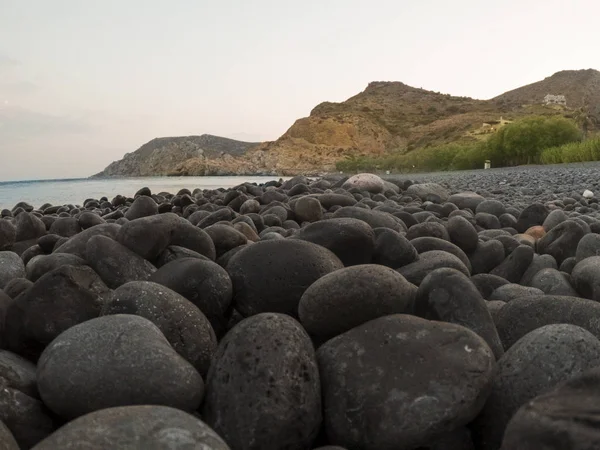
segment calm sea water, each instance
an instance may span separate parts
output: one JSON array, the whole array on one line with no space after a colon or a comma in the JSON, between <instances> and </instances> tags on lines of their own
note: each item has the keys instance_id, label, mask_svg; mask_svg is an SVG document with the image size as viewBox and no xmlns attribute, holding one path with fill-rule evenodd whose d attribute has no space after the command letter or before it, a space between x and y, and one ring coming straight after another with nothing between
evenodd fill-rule
<instances>
[{"instance_id":1,"label":"calm sea water","mask_svg":"<svg viewBox=\"0 0 600 450\"><path fill-rule=\"evenodd\" d=\"M105 196L110 200L118 194L132 196L142 187L149 187L154 194L163 191L174 193L185 187L192 191L196 188L205 189L211 189L232 187L245 182L263 183L281 178L285 180L290 177L238 176L222 177L153 177L110 179L75 179L7 182L0 182L0 209L11 208L20 201L25 201L37 208L46 203L57 205L68 204L81 205L85 199Z\"/></svg>"}]
</instances>

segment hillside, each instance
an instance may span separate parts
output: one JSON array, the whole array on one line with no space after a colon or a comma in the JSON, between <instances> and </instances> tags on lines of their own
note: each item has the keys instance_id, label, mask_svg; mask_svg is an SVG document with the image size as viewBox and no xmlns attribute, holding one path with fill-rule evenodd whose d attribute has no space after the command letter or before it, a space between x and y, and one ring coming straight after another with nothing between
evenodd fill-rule
<instances>
[{"instance_id":1,"label":"hillside","mask_svg":"<svg viewBox=\"0 0 600 450\"><path fill-rule=\"evenodd\" d=\"M134 176L169 174L189 175L266 173L287 175L320 173L334 170L336 162L350 156L377 156L393 151L404 153L414 151L424 147L451 142L471 142L492 132L498 124L532 115L561 115L575 119L585 131L597 130L600 113L600 71L584 70L559 72L541 81L505 93L489 100L479 100L466 97L456 97L412 87L400 82L373 82L362 92L341 103L324 102L315 107L308 117L299 119L276 141L258 144L242 143L234 151L227 145L217 150L203 142L195 142L206 137L168 138L166 143L154 144L155 140L105 169L99 176L129 175ZM559 104L545 102L545 96L551 94ZM238 142L220 138L210 137L225 142ZM143 149L148 145L153 150Z\"/></svg>"},{"instance_id":2,"label":"hillside","mask_svg":"<svg viewBox=\"0 0 600 450\"><path fill-rule=\"evenodd\" d=\"M181 174L185 175L192 171L199 175L210 174L213 169L220 175L218 167L223 167L223 174L227 173L226 167L230 162L243 156L249 148L256 147L257 143L244 142L216 136L206 134L199 136L171 137L155 138L142 146L136 151L126 154L123 159L112 163L101 172L92 177L96 178L109 177L175 175ZM235 162L236 168L239 163Z\"/></svg>"}]
</instances>

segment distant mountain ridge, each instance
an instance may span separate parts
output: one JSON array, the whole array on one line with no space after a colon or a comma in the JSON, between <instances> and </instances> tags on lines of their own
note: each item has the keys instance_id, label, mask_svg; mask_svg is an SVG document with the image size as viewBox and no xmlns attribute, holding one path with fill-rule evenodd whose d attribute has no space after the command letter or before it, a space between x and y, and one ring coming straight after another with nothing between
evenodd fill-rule
<instances>
[{"instance_id":1,"label":"distant mountain ridge","mask_svg":"<svg viewBox=\"0 0 600 450\"><path fill-rule=\"evenodd\" d=\"M412 87L400 82L371 82L364 91L341 103L325 102L317 105L307 117L299 119L275 142L249 143L209 135L154 139L136 151L113 163L96 176L204 175L251 174L309 175L335 170L335 162L350 156L377 156L393 151L404 153L428 146L454 142L472 142L490 131L489 125L533 115L560 115L574 119L587 131L597 131L599 127L600 109L600 72L592 69L561 71L540 81L510 91L488 100L480 100L454 96ZM546 95L564 97L564 104L546 103Z\"/></svg>"}]
</instances>

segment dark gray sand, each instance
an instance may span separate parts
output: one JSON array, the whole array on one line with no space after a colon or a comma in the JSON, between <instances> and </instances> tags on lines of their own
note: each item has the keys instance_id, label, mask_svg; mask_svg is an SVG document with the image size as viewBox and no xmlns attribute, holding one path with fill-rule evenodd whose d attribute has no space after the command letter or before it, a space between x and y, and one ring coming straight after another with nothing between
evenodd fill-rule
<instances>
[{"instance_id":1,"label":"dark gray sand","mask_svg":"<svg viewBox=\"0 0 600 450\"><path fill-rule=\"evenodd\" d=\"M230 189L154 192L143 188L132 198L74 199L71 205L20 205L0 213L0 300L2 315L0 334L0 449L74 449L87 448L245 450L475 450L600 449L598 398L600 390L600 163L588 163L431 174L330 176L315 180L299 177L260 185L246 183Z\"/></svg>"}]
</instances>

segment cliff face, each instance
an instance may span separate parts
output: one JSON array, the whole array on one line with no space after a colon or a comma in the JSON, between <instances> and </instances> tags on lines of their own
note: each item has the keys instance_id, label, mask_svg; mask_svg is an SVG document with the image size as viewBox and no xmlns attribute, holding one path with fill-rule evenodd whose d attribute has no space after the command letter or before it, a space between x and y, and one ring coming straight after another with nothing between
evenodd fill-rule
<instances>
[{"instance_id":1,"label":"cliff face","mask_svg":"<svg viewBox=\"0 0 600 450\"><path fill-rule=\"evenodd\" d=\"M236 141L209 135L154 139L136 151L113 163L97 176L203 175L252 174L311 175L335 170L335 163L351 155L379 155L390 151L409 152L423 147L451 142L467 142L475 140L484 123L496 123L501 119L513 120L530 115L561 115L575 119L584 130L598 130L600 114L600 71L588 70L559 72L541 81L511 91L489 100L478 100L466 97L457 97L408 86L400 82L373 82L362 92L341 103L326 102L314 107L309 117L299 119L276 141L257 144ZM547 94L564 97L565 104L546 104L545 98Z\"/></svg>"}]
</instances>

